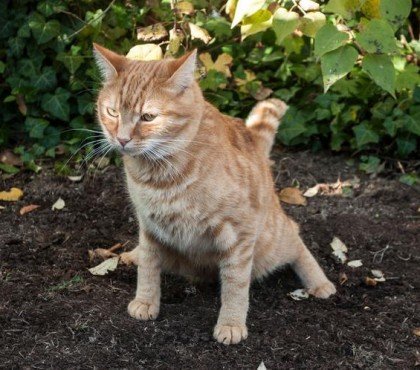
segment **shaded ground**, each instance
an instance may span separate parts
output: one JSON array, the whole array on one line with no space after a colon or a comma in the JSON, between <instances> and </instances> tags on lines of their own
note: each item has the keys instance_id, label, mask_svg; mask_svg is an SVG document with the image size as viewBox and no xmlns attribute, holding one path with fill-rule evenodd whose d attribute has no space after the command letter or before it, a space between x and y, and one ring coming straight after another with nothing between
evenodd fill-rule
<instances>
[{"instance_id":1,"label":"shaded ground","mask_svg":"<svg viewBox=\"0 0 420 370\"><path fill-rule=\"evenodd\" d=\"M145 323L135 321L126 314L126 305L135 293L135 268L121 267L104 277L92 276L86 269L91 266L87 250L128 241L127 249L136 244L137 227L125 191L120 168L110 167L102 173L87 177L78 184L45 170L39 175L20 174L13 178L0 181L0 191L18 185L26 194L21 201L12 204L0 203L7 208L0 210L0 367L67 368L171 368L196 369L243 368L256 369L262 360L268 369L412 368L420 361L418 353L420 341L411 331L420 325L419 304L420 240L420 197L417 191L392 179L371 179L361 175L361 185L351 198L318 196L310 199L307 207L285 206L286 211L300 223L304 239L334 282L338 284L340 272L345 272L349 279L332 299L324 301L311 298L304 301L292 301L286 294L301 286L290 271L279 272L263 282L252 285L248 324L250 337L240 345L227 347L214 342L211 336L219 308L218 286L212 285L193 285L180 278L169 276L164 277L161 314L157 321ZM305 189L319 182L353 178L357 171L342 158L302 152L275 154L277 181L283 188L297 181ZM329 244L336 235L348 246L350 259L363 259L363 266L353 270L332 260ZM381 269L388 281L369 288L362 282L371 269ZM42 207L22 217L18 210L26 204L38 204ZM59 197L65 199L66 207L60 211L51 211L51 206Z\"/></svg>"}]
</instances>

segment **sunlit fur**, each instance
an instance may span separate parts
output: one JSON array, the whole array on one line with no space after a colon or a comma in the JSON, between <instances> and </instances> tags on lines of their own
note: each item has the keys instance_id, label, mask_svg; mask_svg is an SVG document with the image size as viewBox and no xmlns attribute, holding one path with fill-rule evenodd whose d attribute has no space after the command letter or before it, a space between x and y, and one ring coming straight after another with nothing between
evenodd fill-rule
<instances>
[{"instance_id":1,"label":"sunlit fur","mask_svg":"<svg viewBox=\"0 0 420 370\"><path fill-rule=\"evenodd\" d=\"M335 292L335 287L326 277L318 264L300 238L298 226L284 214L275 191L268 157L279 122L288 107L280 100L272 99L258 103L245 123L241 120L224 115L204 100L198 84L193 80L195 52L180 59L145 62L128 60L96 45L96 59L105 77L104 86L99 95L97 106L99 120L109 142L122 152L128 190L136 211L140 228L139 246L122 257L138 265L138 281L135 299L128 306L129 315L138 319L147 320L157 318L160 305L160 276L162 271L200 278L219 278L221 282L221 310L214 331L214 339L225 344L237 343L247 337L246 321L250 280L261 278L286 264L290 264L311 294L324 299ZM139 118L146 113L157 116L153 121L144 122ZM112 114L118 113L118 117L112 117L107 111L107 106ZM124 147L118 139L128 142Z\"/></svg>"}]
</instances>

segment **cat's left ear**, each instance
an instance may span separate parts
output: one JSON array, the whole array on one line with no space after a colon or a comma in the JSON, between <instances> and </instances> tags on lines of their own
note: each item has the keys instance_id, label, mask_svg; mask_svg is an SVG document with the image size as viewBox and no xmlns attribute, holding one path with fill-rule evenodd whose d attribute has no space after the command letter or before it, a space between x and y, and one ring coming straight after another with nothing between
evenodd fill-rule
<instances>
[{"instance_id":1,"label":"cat's left ear","mask_svg":"<svg viewBox=\"0 0 420 370\"><path fill-rule=\"evenodd\" d=\"M195 79L195 75L197 50L196 49L191 52L172 62L171 68L173 72L167 83L169 84L170 88L174 90L179 93L192 85Z\"/></svg>"},{"instance_id":2,"label":"cat's left ear","mask_svg":"<svg viewBox=\"0 0 420 370\"><path fill-rule=\"evenodd\" d=\"M98 66L104 78L107 80L117 77L119 72L123 70L128 60L123 56L122 56L95 43L93 43L94 53L95 59Z\"/></svg>"}]
</instances>

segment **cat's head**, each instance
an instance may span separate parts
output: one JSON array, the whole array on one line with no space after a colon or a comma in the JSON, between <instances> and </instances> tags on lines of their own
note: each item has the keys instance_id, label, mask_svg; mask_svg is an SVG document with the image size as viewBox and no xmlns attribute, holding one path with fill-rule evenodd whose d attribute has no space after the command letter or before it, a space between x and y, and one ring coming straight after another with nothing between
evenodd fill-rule
<instances>
[{"instance_id":1,"label":"cat's head","mask_svg":"<svg viewBox=\"0 0 420 370\"><path fill-rule=\"evenodd\" d=\"M196 50L178 59L168 59L157 61L138 61L128 59L94 43L94 53L96 61L102 73L104 80L103 86L99 93L97 104L97 115L105 136L111 145L126 155L137 156L141 155L162 157L170 154L190 140L195 133L201 116L202 95L194 76L196 61Z\"/></svg>"}]
</instances>

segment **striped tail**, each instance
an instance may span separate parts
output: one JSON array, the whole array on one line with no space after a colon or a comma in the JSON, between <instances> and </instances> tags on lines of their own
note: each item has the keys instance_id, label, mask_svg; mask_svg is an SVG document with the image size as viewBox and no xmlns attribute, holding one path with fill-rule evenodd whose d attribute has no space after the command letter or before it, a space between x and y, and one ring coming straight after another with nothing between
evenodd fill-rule
<instances>
[{"instance_id":1,"label":"striped tail","mask_svg":"<svg viewBox=\"0 0 420 370\"><path fill-rule=\"evenodd\" d=\"M273 145L276 132L281 120L288 108L288 106L281 100L273 98L259 102L252 110L246 121L246 126L251 130L258 141L264 153L268 156Z\"/></svg>"}]
</instances>

